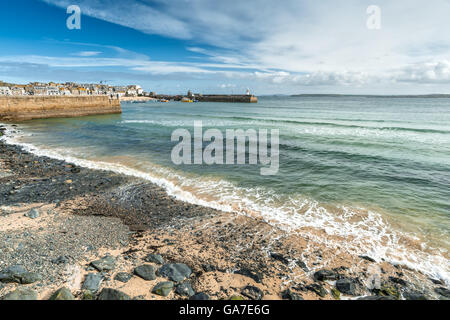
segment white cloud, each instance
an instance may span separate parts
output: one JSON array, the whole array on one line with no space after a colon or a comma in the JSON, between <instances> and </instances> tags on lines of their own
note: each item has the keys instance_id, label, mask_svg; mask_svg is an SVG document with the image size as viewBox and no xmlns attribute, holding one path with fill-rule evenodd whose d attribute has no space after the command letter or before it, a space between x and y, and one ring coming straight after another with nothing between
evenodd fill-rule
<instances>
[{"instance_id":1,"label":"white cloud","mask_svg":"<svg viewBox=\"0 0 450 320\"><path fill-rule=\"evenodd\" d=\"M163 12L155 9L138 1L134 1L90 0L80 0L75 3L80 6L82 15L86 15L109 22L138 30L150 34L157 34L182 39L188 39L192 37L188 30L187 26L182 22ZM74 4L73 0L41 0L47 3L64 8Z\"/></svg>"},{"instance_id":2,"label":"white cloud","mask_svg":"<svg viewBox=\"0 0 450 320\"><path fill-rule=\"evenodd\" d=\"M439 61L420 63L408 66L403 69L396 72L395 77L396 81L401 82L408 82L428 84L439 83L445 83L450 84L450 61L446 60Z\"/></svg>"},{"instance_id":3,"label":"white cloud","mask_svg":"<svg viewBox=\"0 0 450 320\"><path fill-rule=\"evenodd\" d=\"M82 57L88 57L97 56L101 54L103 52L95 51L82 51L75 54L76 55Z\"/></svg>"}]
</instances>

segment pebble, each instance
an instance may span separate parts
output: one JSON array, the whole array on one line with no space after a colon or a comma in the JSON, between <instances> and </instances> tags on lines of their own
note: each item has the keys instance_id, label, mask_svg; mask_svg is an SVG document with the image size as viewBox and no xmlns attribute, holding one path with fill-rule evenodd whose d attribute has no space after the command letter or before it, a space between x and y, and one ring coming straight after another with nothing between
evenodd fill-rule
<instances>
[{"instance_id":1,"label":"pebble","mask_svg":"<svg viewBox=\"0 0 450 320\"><path fill-rule=\"evenodd\" d=\"M115 267L115 259L111 256L106 256L98 260L91 262L91 265L100 272L107 271L112 271Z\"/></svg>"},{"instance_id":2,"label":"pebble","mask_svg":"<svg viewBox=\"0 0 450 320\"><path fill-rule=\"evenodd\" d=\"M127 283L130 279L131 281L132 276L131 274L123 272L121 272L117 274L116 275L114 279L114 280L119 281L125 283Z\"/></svg>"},{"instance_id":3,"label":"pebble","mask_svg":"<svg viewBox=\"0 0 450 320\"><path fill-rule=\"evenodd\" d=\"M27 288L19 288L14 291L9 293L2 298L2 300L37 300L38 295L37 292L31 289Z\"/></svg>"},{"instance_id":4,"label":"pebble","mask_svg":"<svg viewBox=\"0 0 450 320\"><path fill-rule=\"evenodd\" d=\"M99 290L100 286L101 283L103 279L102 275L93 273L89 273L85 278L82 288L82 289L87 290L88 290L93 293L95 293Z\"/></svg>"},{"instance_id":5,"label":"pebble","mask_svg":"<svg viewBox=\"0 0 450 320\"><path fill-rule=\"evenodd\" d=\"M207 294L203 293L200 293L196 294L190 297L189 300L195 300L200 301L204 300L202 301L210 300L210 298Z\"/></svg>"},{"instance_id":6,"label":"pebble","mask_svg":"<svg viewBox=\"0 0 450 320\"><path fill-rule=\"evenodd\" d=\"M113 300L131 300L130 296L118 290L109 288L106 288L102 290L97 299L100 300L112 301Z\"/></svg>"},{"instance_id":7,"label":"pebble","mask_svg":"<svg viewBox=\"0 0 450 320\"><path fill-rule=\"evenodd\" d=\"M139 266L134 269L134 274L135 274L143 279L148 281L155 280L156 278L155 270L153 266L149 265L141 265L143 266Z\"/></svg>"},{"instance_id":8,"label":"pebble","mask_svg":"<svg viewBox=\"0 0 450 320\"><path fill-rule=\"evenodd\" d=\"M241 293L245 296L252 300L262 300L264 294L261 289L258 288L254 286L248 286L244 288Z\"/></svg>"},{"instance_id":9,"label":"pebble","mask_svg":"<svg viewBox=\"0 0 450 320\"><path fill-rule=\"evenodd\" d=\"M175 282L180 282L184 280L190 276L192 272L192 271L187 265L179 263L175 264L167 264L163 266L158 270L158 274L161 276L165 277Z\"/></svg>"},{"instance_id":10,"label":"pebble","mask_svg":"<svg viewBox=\"0 0 450 320\"><path fill-rule=\"evenodd\" d=\"M50 300L75 300L75 299L70 290L64 287L59 289L50 297L49 301Z\"/></svg>"},{"instance_id":11,"label":"pebble","mask_svg":"<svg viewBox=\"0 0 450 320\"><path fill-rule=\"evenodd\" d=\"M32 209L27 213L24 215L28 217L28 218L35 219L39 217L40 215L39 211L36 209Z\"/></svg>"},{"instance_id":12,"label":"pebble","mask_svg":"<svg viewBox=\"0 0 450 320\"><path fill-rule=\"evenodd\" d=\"M166 281L168 282L163 282L159 283L153 288L152 293L154 293L161 296L166 297L171 293L174 287L174 283L170 281Z\"/></svg>"},{"instance_id":13,"label":"pebble","mask_svg":"<svg viewBox=\"0 0 450 320\"><path fill-rule=\"evenodd\" d=\"M147 262L163 265L165 262L162 256L158 254L150 254L146 256L144 260Z\"/></svg>"},{"instance_id":14,"label":"pebble","mask_svg":"<svg viewBox=\"0 0 450 320\"><path fill-rule=\"evenodd\" d=\"M190 283L184 282L186 283L182 283L177 286L175 292L181 296L191 297L191 296L195 295L195 292L192 287Z\"/></svg>"},{"instance_id":15,"label":"pebble","mask_svg":"<svg viewBox=\"0 0 450 320\"><path fill-rule=\"evenodd\" d=\"M356 286L353 280L349 279L340 279L336 281L336 287L341 293L351 295L356 295Z\"/></svg>"},{"instance_id":16,"label":"pebble","mask_svg":"<svg viewBox=\"0 0 450 320\"><path fill-rule=\"evenodd\" d=\"M322 269L324 270L320 270L314 273L314 278L316 281L335 280L337 279L338 275L334 272L330 270Z\"/></svg>"}]
</instances>

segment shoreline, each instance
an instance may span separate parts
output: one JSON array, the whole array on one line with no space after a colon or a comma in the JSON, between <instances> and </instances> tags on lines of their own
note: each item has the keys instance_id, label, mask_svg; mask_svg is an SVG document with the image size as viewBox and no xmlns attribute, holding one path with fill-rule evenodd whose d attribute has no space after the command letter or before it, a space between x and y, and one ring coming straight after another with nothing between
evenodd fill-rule
<instances>
[{"instance_id":1,"label":"shoreline","mask_svg":"<svg viewBox=\"0 0 450 320\"><path fill-rule=\"evenodd\" d=\"M164 189L145 180L110 172L83 168L63 161L38 156L22 151L20 147L9 145L0 140L0 195L0 229L6 236L0 240L0 252L11 246L6 244L6 238L11 237L22 253L17 254L17 247L0 259L0 270L19 264L29 271L39 273L43 279L30 285L37 292L40 299L48 299L52 292L65 285L77 299L82 298L86 274L90 273L102 278L97 293L106 288L118 289L132 298L153 299L187 299L173 290L165 298L151 292L155 285L169 279L159 275L153 280L145 280L132 274L135 267L148 264L155 270L162 267L146 256L159 254L168 263L184 263L193 272L187 279L195 292L207 294L211 299L228 299L233 296L249 299L336 299L354 299L369 296L373 299L439 299L448 298L445 284L404 266L395 266L387 262L376 263L369 257L357 257L322 246L311 249L313 238L294 233L287 234L257 217L250 217L186 203L169 196ZM91 262L107 253L116 261L114 269L101 273L92 270ZM27 285L12 283L0 283L0 297L16 289ZM50 257L51 252L73 252L73 257L68 257L67 262L55 265L52 261L59 258L56 253ZM52 239L56 246L50 252L48 247L34 247L32 241L43 241ZM73 237L72 242L61 241L51 230L72 229L77 231L62 233L62 237ZM126 283L114 279L120 271L131 276ZM94 237L84 226L105 225L105 231L98 227ZM41 215L35 219L25 216L33 208L37 208ZM80 250L91 245L94 250ZM33 264L39 259L39 268ZM336 286L343 292L338 293Z\"/></svg>"}]
</instances>

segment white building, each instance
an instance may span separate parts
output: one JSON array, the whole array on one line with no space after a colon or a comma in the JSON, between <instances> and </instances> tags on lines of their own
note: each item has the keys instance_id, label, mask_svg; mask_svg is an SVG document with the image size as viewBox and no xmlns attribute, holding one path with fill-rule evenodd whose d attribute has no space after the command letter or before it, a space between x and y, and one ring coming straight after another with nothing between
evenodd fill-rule
<instances>
[{"instance_id":1,"label":"white building","mask_svg":"<svg viewBox=\"0 0 450 320\"><path fill-rule=\"evenodd\" d=\"M17 96L22 96L26 94L25 90L23 89L25 88L19 87L14 87L11 89L12 95Z\"/></svg>"},{"instance_id":2,"label":"white building","mask_svg":"<svg viewBox=\"0 0 450 320\"><path fill-rule=\"evenodd\" d=\"M129 96L138 96L143 95L144 91L141 86L137 85L130 85L129 87L128 85L127 94Z\"/></svg>"},{"instance_id":3,"label":"white building","mask_svg":"<svg viewBox=\"0 0 450 320\"><path fill-rule=\"evenodd\" d=\"M12 92L10 88L8 87L0 87L0 95L6 96L6 95L10 96L8 95L12 95Z\"/></svg>"},{"instance_id":4,"label":"white building","mask_svg":"<svg viewBox=\"0 0 450 320\"><path fill-rule=\"evenodd\" d=\"M47 87L47 95L54 96L60 95L60 91L58 87L54 86L51 86Z\"/></svg>"},{"instance_id":5,"label":"white building","mask_svg":"<svg viewBox=\"0 0 450 320\"><path fill-rule=\"evenodd\" d=\"M45 86L34 86L32 90L33 95L38 96L48 95L47 87Z\"/></svg>"}]
</instances>

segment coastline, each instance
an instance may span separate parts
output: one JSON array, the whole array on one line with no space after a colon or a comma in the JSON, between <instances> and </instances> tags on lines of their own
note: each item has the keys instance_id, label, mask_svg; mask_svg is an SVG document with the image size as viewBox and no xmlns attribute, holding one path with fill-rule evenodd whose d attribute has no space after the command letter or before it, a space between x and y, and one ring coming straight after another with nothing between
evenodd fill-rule
<instances>
[{"instance_id":1,"label":"coastline","mask_svg":"<svg viewBox=\"0 0 450 320\"><path fill-rule=\"evenodd\" d=\"M174 199L162 188L145 180L110 172L83 168L58 160L38 156L22 151L20 147L7 145L0 139L0 195L0 229L4 235L1 240L0 249L4 256L0 261L0 271L20 263L30 272L39 273L42 279L31 284L0 283L0 298L17 288L29 286L38 292L39 299L48 299L55 290L66 285L77 299L86 294L82 289L86 274L91 273L102 278L97 293L106 288L118 289L132 298L145 299L186 299L172 290L166 298L151 292L154 286L167 278L160 276L148 281L134 275L125 283L114 279L121 272L131 275L136 267L148 264L159 270L159 263L145 261L148 254L160 254L166 263L184 263L193 271L187 280L197 293L205 293L212 299L228 299L233 296L249 299L336 299L354 299L369 296L373 299L441 299L449 293L444 284L406 267L383 262L375 262L369 257L351 256L343 250L337 252L322 245L309 251L313 237L322 234L311 234L310 238L295 233L287 234L257 217L245 216L190 204ZM114 258L115 266L110 271L98 272L89 264L108 253ZM33 208L37 208L40 214L35 220L25 216ZM70 252L71 256L61 263L52 263L62 257L64 252ZM37 244L48 242L54 242L53 250ZM336 286L346 292L337 293Z\"/></svg>"}]
</instances>

